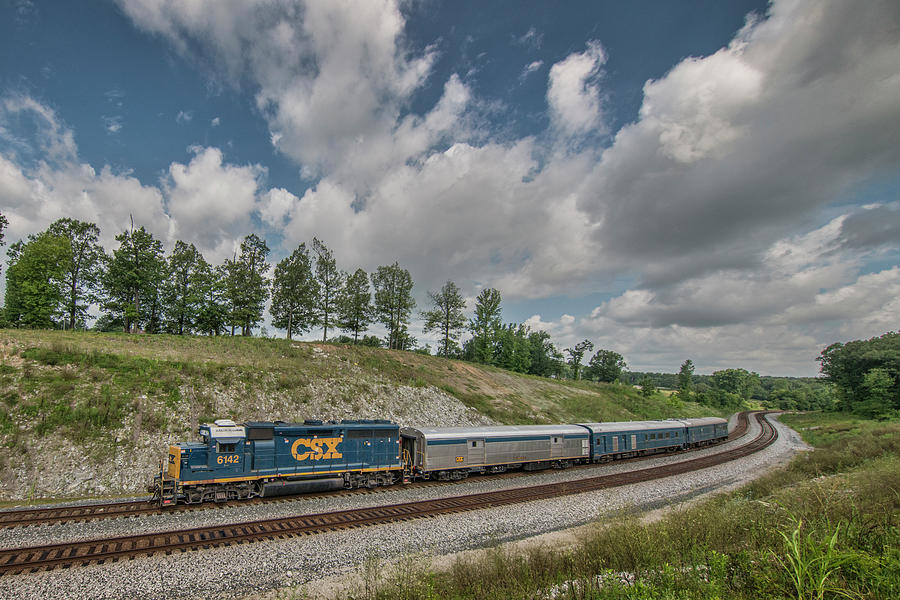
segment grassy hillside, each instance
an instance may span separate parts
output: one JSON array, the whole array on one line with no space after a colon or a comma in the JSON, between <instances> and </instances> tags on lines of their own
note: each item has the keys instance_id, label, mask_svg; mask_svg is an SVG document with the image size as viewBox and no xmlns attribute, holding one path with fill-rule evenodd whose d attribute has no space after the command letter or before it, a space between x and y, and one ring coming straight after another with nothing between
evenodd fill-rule
<instances>
[{"instance_id":1,"label":"grassy hillside","mask_svg":"<svg viewBox=\"0 0 900 600\"><path fill-rule=\"evenodd\" d=\"M40 331L0 330L0 444L11 451L0 454L0 498L137 491L168 442L189 438L198 423L220 418L301 420L305 418L391 418L403 424L551 423L708 415L709 408L675 402L661 394L645 399L630 387L583 382L560 382L442 358L371 348L234 337L217 338ZM59 479L69 467L84 477Z\"/></svg>"}]
</instances>

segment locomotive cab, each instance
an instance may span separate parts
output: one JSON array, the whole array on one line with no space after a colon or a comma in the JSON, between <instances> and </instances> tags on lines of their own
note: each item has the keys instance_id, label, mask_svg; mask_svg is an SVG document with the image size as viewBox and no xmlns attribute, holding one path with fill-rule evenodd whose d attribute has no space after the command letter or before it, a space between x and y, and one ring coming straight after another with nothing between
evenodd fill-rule
<instances>
[{"instance_id":1,"label":"locomotive cab","mask_svg":"<svg viewBox=\"0 0 900 600\"><path fill-rule=\"evenodd\" d=\"M245 427L236 425L233 421L224 419L216 420L214 424L200 426L199 432L201 439L207 450L207 466L209 471L213 471L216 478L241 475L244 470L244 447L246 439Z\"/></svg>"},{"instance_id":2,"label":"locomotive cab","mask_svg":"<svg viewBox=\"0 0 900 600\"><path fill-rule=\"evenodd\" d=\"M211 424L203 424L198 429L199 440L192 442L182 442L170 445L166 461L149 487L149 491L154 494L154 502L164 506L176 504L180 497L200 484L211 483L219 479L239 476L243 474L246 461L244 460L246 437L245 427L236 425L232 420L220 419Z\"/></svg>"}]
</instances>

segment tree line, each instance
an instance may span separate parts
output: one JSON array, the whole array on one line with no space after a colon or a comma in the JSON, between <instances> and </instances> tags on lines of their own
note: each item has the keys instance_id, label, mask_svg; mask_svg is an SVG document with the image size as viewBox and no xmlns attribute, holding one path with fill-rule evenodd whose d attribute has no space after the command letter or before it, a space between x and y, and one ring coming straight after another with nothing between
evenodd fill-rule
<instances>
[{"instance_id":1,"label":"tree line","mask_svg":"<svg viewBox=\"0 0 900 600\"><path fill-rule=\"evenodd\" d=\"M267 301L273 326L285 331L288 339L321 327L323 340L432 353L429 346L419 347L408 329L416 307L411 274L397 263L381 266L370 274L360 268L350 273L339 268L331 248L315 237L310 245L301 242L291 254L273 266L268 260L270 250L265 240L254 234L246 236L235 253L219 265L211 265L193 244L178 240L166 256L162 243L143 227L131 227L115 237L119 245L108 254L99 243L100 229L94 224L63 217L45 230L9 246L3 325L7 327L85 329L92 317L87 311L94 305L102 311L92 327L96 330L155 333L249 336L262 323ZM471 319L466 314L466 301L456 283L448 280L438 291L428 291L429 308L418 313L424 322L424 333L435 332L439 337L436 354L547 377L616 381L626 364L620 354L601 349L583 366L585 353L590 353L594 345L587 340L560 352L545 331L533 331L522 323L503 323L500 291L489 287L479 293ZM387 332L383 339L366 334L373 322L382 324ZM0 245L8 221L0 213ZM460 344L464 332L471 336Z\"/></svg>"},{"instance_id":2,"label":"tree line","mask_svg":"<svg viewBox=\"0 0 900 600\"><path fill-rule=\"evenodd\" d=\"M675 390L675 396L680 399L694 401L707 406L730 409L738 409L746 403L753 402L773 408L788 410L832 410L835 406L835 392L830 382L824 378L807 377L803 378L766 376L739 368L733 368L718 370L709 375L695 374L693 362L688 358L677 373L629 372L625 378L628 383L639 385L643 388Z\"/></svg>"},{"instance_id":3,"label":"tree line","mask_svg":"<svg viewBox=\"0 0 900 600\"><path fill-rule=\"evenodd\" d=\"M254 234L246 236L233 256L214 267L193 244L178 240L167 256L161 242L143 227L132 227L115 237L119 245L109 255L99 243L100 229L94 224L63 217L46 230L9 245L3 320L8 327L86 329L91 305L100 306L101 314L93 326L97 330L156 333L250 336L263 320L266 303L271 297L270 313L275 326L286 330L288 338L321 325L324 341L336 329L351 333L355 343L375 320L388 329L387 348L409 349L410 340L406 332L414 302L410 273L396 264L379 267L371 276L359 268L352 275L338 269L332 251L321 241L314 238L309 248L303 243L276 265L271 280L267 277L273 266L267 261L270 251L265 240ZM0 214L0 245L8 221Z\"/></svg>"},{"instance_id":4,"label":"tree line","mask_svg":"<svg viewBox=\"0 0 900 600\"><path fill-rule=\"evenodd\" d=\"M888 332L882 335L865 340L856 340L845 343L835 343L828 346L818 358L822 372L837 390L837 409L871 418L883 419L900 417L900 332Z\"/></svg>"},{"instance_id":5,"label":"tree line","mask_svg":"<svg viewBox=\"0 0 900 600\"><path fill-rule=\"evenodd\" d=\"M93 326L94 330L157 333L249 336L262 322L267 300L273 325L285 331L288 338L322 327L322 340L432 353L428 345L419 348L408 330L415 306L411 273L396 263L379 267L371 274L360 268L351 273L339 269L332 251L316 237L308 247L304 242L271 269L267 242L254 234L246 236L233 256L213 267L193 245L179 240L167 256L160 241L142 227L132 227L115 237L119 245L109 255L99 243L100 230L95 224L62 217L46 230L9 245L6 287L0 327L85 329L90 320L89 307L98 305L102 311ZM685 360L677 374L628 372L624 357L613 350L598 349L587 339L561 351L551 342L549 333L518 323L503 323L500 290L484 288L475 299L474 314L467 318L465 298L454 282L448 281L437 291L428 291L430 307L420 312L425 331L439 334L437 354L538 376L638 385L648 397L659 388L677 389L675 398L731 410L753 400L779 409L822 410L838 409L880 419L900 412L900 333L830 345L819 356L823 378L766 377L743 369L723 369L708 375L695 375L693 361ZM374 322L382 324L387 332L383 339L366 333ZM6 217L0 212L0 246L5 246Z\"/></svg>"}]
</instances>

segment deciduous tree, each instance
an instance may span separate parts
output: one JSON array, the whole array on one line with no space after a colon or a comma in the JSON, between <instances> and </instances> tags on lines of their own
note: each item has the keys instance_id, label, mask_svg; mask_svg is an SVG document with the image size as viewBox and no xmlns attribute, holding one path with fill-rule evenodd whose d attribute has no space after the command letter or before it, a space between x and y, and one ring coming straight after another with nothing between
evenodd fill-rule
<instances>
[{"instance_id":1,"label":"deciduous tree","mask_svg":"<svg viewBox=\"0 0 900 600\"><path fill-rule=\"evenodd\" d=\"M338 298L338 326L344 331L353 332L354 343L359 343L359 335L367 330L368 326L372 321L373 313L372 300L368 275L364 270L360 268L347 278Z\"/></svg>"},{"instance_id":2,"label":"deciduous tree","mask_svg":"<svg viewBox=\"0 0 900 600\"><path fill-rule=\"evenodd\" d=\"M601 349L597 351L591 359L589 363L593 374L597 377L598 381L610 383L616 382L627 365L622 355L610 350Z\"/></svg>"},{"instance_id":3,"label":"deciduous tree","mask_svg":"<svg viewBox=\"0 0 900 600\"><path fill-rule=\"evenodd\" d=\"M495 351L496 338L502 324L501 293L495 288L486 288L480 292L476 299L474 316L468 325L473 337L471 341L472 359L477 362L485 364L493 364Z\"/></svg>"},{"instance_id":4,"label":"deciduous tree","mask_svg":"<svg viewBox=\"0 0 900 600\"><path fill-rule=\"evenodd\" d=\"M0 247L5 246L4 235L5 230L8 225L8 221L6 217L0 212ZM0 272L2 272L2 267L0 267Z\"/></svg>"},{"instance_id":5,"label":"deciduous tree","mask_svg":"<svg viewBox=\"0 0 900 600\"><path fill-rule=\"evenodd\" d=\"M178 240L175 245L168 259L167 278L163 285L162 299L164 310L166 331L180 335L192 332L196 326L205 293L204 284L211 267L194 245Z\"/></svg>"},{"instance_id":6,"label":"deciduous tree","mask_svg":"<svg viewBox=\"0 0 900 600\"><path fill-rule=\"evenodd\" d=\"M63 288L66 265L72 260L70 242L63 237L46 232L30 237L28 242L18 241L10 249L10 264L7 272L5 298L5 314L7 322L12 326L27 328L54 328L63 314Z\"/></svg>"},{"instance_id":7,"label":"deciduous tree","mask_svg":"<svg viewBox=\"0 0 900 600\"><path fill-rule=\"evenodd\" d=\"M387 344L389 349L401 349L408 344L408 334L406 330L409 322L410 314L415 305L415 301L412 297L413 282L408 270L401 268L397 262L389 266L380 266L372 276L372 284L375 291L375 312L378 319L388 330Z\"/></svg>"},{"instance_id":8,"label":"deciduous tree","mask_svg":"<svg viewBox=\"0 0 900 600\"><path fill-rule=\"evenodd\" d=\"M818 358L821 364L821 371L836 388L838 395L838 409L862 413L871 413L870 408L861 405L872 397L873 385L882 381L885 374L891 379L890 394L892 408L900 411L900 332L890 332L865 340L856 340L845 343L834 343L827 347ZM870 373L876 369L880 370L874 374Z\"/></svg>"},{"instance_id":9,"label":"deciduous tree","mask_svg":"<svg viewBox=\"0 0 900 600\"><path fill-rule=\"evenodd\" d=\"M495 362L498 367L521 373L527 372L531 362L531 349L528 339L528 327L522 324L510 323L498 329Z\"/></svg>"},{"instance_id":10,"label":"deciduous tree","mask_svg":"<svg viewBox=\"0 0 900 600\"><path fill-rule=\"evenodd\" d=\"M240 326L242 335L250 337L253 328L262 318L266 300L269 294L269 285L265 275L271 267L266 261L269 251L266 242L254 233L245 237L240 246L241 254L226 262L227 282L225 287L230 311L233 336L235 325Z\"/></svg>"},{"instance_id":11,"label":"deciduous tree","mask_svg":"<svg viewBox=\"0 0 900 600\"><path fill-rule=\"evenodd\" d=\"M315 256L315 278L317 282L318 293L317 298L318 322L323 326L323 341L327 341L328 328L333 325L334 316L337 310L336 306L339 293L346 275L338 270L332 251L320 240L314 237L312 246Z\"/></svg>"},{"instance_id":12,"label":"deciduous tree","mask_svg":"<svg viewBox=\"0 0 900 600\"><path fill-rule=\"evenodd\" d=\"M529 333L528 338L530 353L530 362L528 373L541 376L548 377L554 373L556 369L554 356L558 351L550 340L550 334L542 330Z\"/></svg>"},{"instance_id":13,"label":"deciduous tree","mask_svg":"<svg viewBox=\"0 0 900 600\"><path fill-rule=\"evenodd\" d=\"M428 294L434 308L429 311L424 311L420 314L425 319L424 332L437 331L441 333L441 340L437 354L448 357L459 348L457 342L461 332L466 327L466 319L463 311L465 307L465 301L455 283L448 280L438 292L429 291Z\"/></svg>"},{"instance_id":14,"label":"deciduous tree","mask_svg":"<svg viewBox=\"0 0 900 600\"><path fill-rule=\"evenodd\" d=\"M224 264L214 269L207 263L200 266L197 271L197 283L200 300L195 322L197 330L211 336L218 335L224 332L229 313L225 292L225 285L227 274Z\"/></svg>"},{"instance_id":15,"label":"deciduous tree","mask_svg":"<svg viewBox=\"0 0 900 600\"><path fill-rule=\"evenodd\" d=\"M656 387L653 380L651 376L647 374L644 374L639 383L641 390L641 395L644 397L649 397L653 395L656 391Z\"/></svg>"},{"instance_id":16,"label":"deciduous tree","mask_svg":"<svg viewBox=\"0 0 900 600\"><path fill-rule=\"evenodd\" d=\"M47 232L68 239L71 247L71 259L65 266L64 284L65 301L67 317L66 327L73 330L79 322L83 324L87 318L87 309L90 304L100 301L102 290L101 278L105 264L108 258L103 248L98 242L100 231L96 224L63 217L51 224Z\"/></svg>"},{"instance_id":17,"label":"deciduous tree","mask_svg":"<svg viewBox=\"0 0 900 600\"><path fill-rule=\"evenodd\" d=\"M586 339L581 342L576 344L573 348L568 348L564 350L569 356L569 363L572 367L573 373L573 379L578 380L581 366L581 362L585 353L590 351L594 348L593 343Z\"/></svg>"},{"instance_id":18,"label":"deciduous tree","mask_svg":"<svg viewBox=\"0 0 900 600\"><path fill-rule=\"evenodd\" d=\"M690 359L686 359L682 364L677 378L678 384L679 395L687 399L690 395L692 391L693 383L694 364Z\"/></svg>"},{"instance_id":19,"label":"deciduous tree","mask_svg":"<svg viewBox=\"0 0 900 600\"><path fill-rule=\"evenodd\" d=\"M113 251L113 256L103 277L105 294L103 307L115 318L120 318L127 332L136 332L143 323L151 332L154 327L154 321L158 314L158 292L165 273L165 264L161 242L155 239L143 226L136 230L132 229L119 234L116 239L120 244L119 248Z\"/></svg>"},{"instance_id":20,"label":"deciduous tree","mask_svg":"<svg viewBox=\"0 0 900 600\"><path fill-rule=\"evenodd\" d=\"M313 275L309 254L303 242L290 255L277 264L274 272L272 302L270 309L273 318L272 325L287 330L287 339L292 339L292 335L304 333L318 322L316 309L318 292L318 286Z\"/></svg>"}]
</instances>

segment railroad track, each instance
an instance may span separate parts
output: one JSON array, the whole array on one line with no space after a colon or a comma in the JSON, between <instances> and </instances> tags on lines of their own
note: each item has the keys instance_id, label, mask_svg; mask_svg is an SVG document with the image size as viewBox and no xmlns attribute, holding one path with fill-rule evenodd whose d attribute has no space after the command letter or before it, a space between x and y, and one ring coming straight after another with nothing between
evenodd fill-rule
<instances>
[{"instance_id":1,"label":"railroad track","mask_svg":"<svg viewBox=\"0 0 900 600\"><path fill-rule=\"evenodd\" d=\"M74 506L54 506L39 508L0 511L0 528L7 528L46 524L58 524L83 521L151 515L200 510L221 509L230 506L289 501L299 497L296 495L266 498L257 498L227 503L206 503L199 505L178 505L164 509L145 500L89 504ZM333 492L300 494L301 497L312 498L326 496L355 495L387 492L397 488L386 487L371 489L345 490ZM748 412L740 412L735 430L729 434L728 441L732 441L745 435L748 425ZM459 481L427 481L408 484L403 487L427 487L463 484L465 480ZM509 473L492 476L499 478L527 477L535 473L514 471ZM660 456L654 454L628 460L637 462ZM580 465L586 467L597 465Z\"/></svg>"},{"instance_id":2,"label":"railroad track","mask_svg":"<svg viewBox=\"0 0 900 600\"><path fill-rule=\"evenodd\" d=\"M318 533L475 510L604 489L666 477L716 465L757 452L775 441L778 431L760 414L756 414L762 430L754 440L740 447L712 455L656 467L566 482L360 509L356 509L174 531L20 548L0 550L0 575L104 562L163 552L167 553Z\"/></svg>"}]
</instances>

